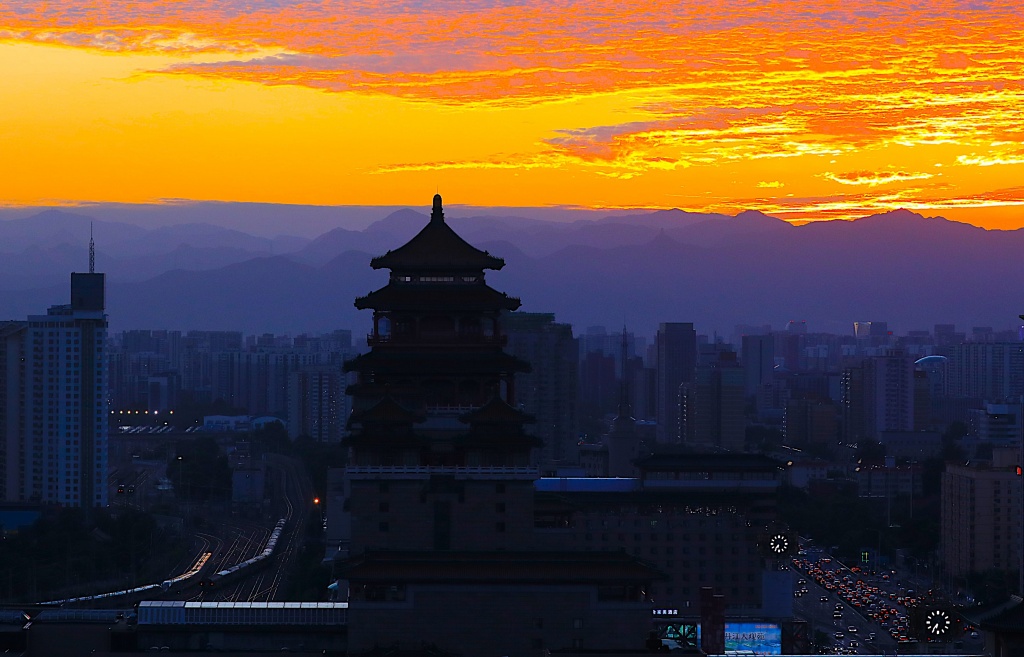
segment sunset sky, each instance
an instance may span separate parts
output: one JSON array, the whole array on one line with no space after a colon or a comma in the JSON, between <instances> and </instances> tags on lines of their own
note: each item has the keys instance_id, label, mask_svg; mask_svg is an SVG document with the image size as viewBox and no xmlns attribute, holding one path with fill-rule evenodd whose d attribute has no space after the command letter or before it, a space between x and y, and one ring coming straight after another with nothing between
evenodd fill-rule
<instances>
[{"instance_id":1,"label":"sunset sky","mask_svg":"<svg viewBox=\"0 0 1024 657\"><path fill-rule=\"evenodd\" d=\"M151 202L179 199L334 205L422 205L436 190L461 205L677 208L731 213L750 208L796 221L856 217L902 207L995 228L1024 227L1024 41L1020 1L914 2L703 0L689 2L509 0L420 1L236 0L3 0L0 14L0 205L65 205L86 202Z\"/></svg>"}]
</instances>

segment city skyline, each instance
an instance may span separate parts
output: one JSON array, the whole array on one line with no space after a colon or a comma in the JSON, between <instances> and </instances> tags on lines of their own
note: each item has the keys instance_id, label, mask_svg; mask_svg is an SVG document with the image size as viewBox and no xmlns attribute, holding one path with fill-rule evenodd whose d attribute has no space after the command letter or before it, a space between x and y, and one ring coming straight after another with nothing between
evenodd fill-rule
<instances>
[{"instance_id":1,"label":"city skyline","mask_svg":"<svg viewBox=\"0 0 1024 657\"><path fill-rule=\"evenodd\" d=\"M812 332L849 333L853 322L882 320L896 333L925 329L939 323L1018 330L1018 310L1007 306L1024 271L1024 263L1014 256L1024 244L1024 231L987 231L965 224L898 211L852 221L815 222L798 227L761 214L747 213L734 217L666 211L567 223L504 215L452 217L452 225L480 247L504 254L513 266L496 274L496 279L522 291L527 312L556 312L559 321L582 327L627 323L634 329L650 335L661 321L695 321L701 333L729 335L737 324L781 326L791 320L805 320ZM0 224L6 255L0 263L0 304L15 316L35 310L38 298L58 295L64 274L85 264L90 225L95 229L98 268L108 275L109 305L115 328L219 329L298 334L366 325L355 309L339 299L360 295L380 282L382 275L364 264L415 233L427 219L422 212L402 208L359 231L336 228L311 239L290 235L267 236L205 223L182 222L151 228L87 216L52 210ZM300 209L289 216L289 227L304 220Z\"/></svg>"},{"instance_id":2,"label":"city skyline","mask_svg":"<svg viewBox=\"0 0 1024 657\"><path fill-rule=\"evenodd\" d=\"M953 652L975 654L988 618L956 603L1003 600L1019 560L1019 447L1024 351L1019 335L978 326L960 333L948 323L898 339L886 321L854 321L855 337L821 336L798 319L762 340L766 324L735 327L742 351L700 340L692 323L662 322L653 342L626 334L590 329L578 338L551 313L520 313L522 288L499 276L508 243L487 252L471 244L446 222L440 193L434 195L430 218L411 239L377 257L331 259L343 271L357 261L386 276L383 286L353 299L356 310L373 312L367 351L352 355L352 330L293 339L228 332L129 331L108 336L105 273L98 273L91 241L88 274L71 274L71 304L0 325L0 397L8 421L0 427L0 475L33 483L33 488L3 486L8 507L46 521L54 489L65 506L89 507L97 525L116 519L135 528L148 510L182 515L173 533L190 544L189 569L137 560L135 530L121 559L123 589L94 593L112 580L72 577L71 559L36 539L17 585L9 568L8 598L65 605L139 599L138 614L116 616L123 649L195 645L193 623L182 622L183 597L230 613L206 622L246 628L198 644L222 648L249 641L252 620L297 599L331 611L332 639L311 632L314 650L340 636L348 654L374 654L383 642L531 657L546 646L629 651L699 641L708 654L721 654L737 619L773 630L769 652L804 655L838 641L847 654L916 640L952 643ZM809 629L829 626L827 606L800 604L810 577L823 587L827 575L810 561L859 564L862 577L903 574L868 591L835 591L864 613L843 620L840 602L830 617L858 639ZM868 229L929 220L894 212L862 222L796 227L768 218L787 232L831 234L830 228ZM286 635L260 631L260 646L290 649L296 625L325 622L292 615ZM104 532L78 532L85 546L125 544ZM22 612L12 643L39 647ZM226 542L243 516L256 528L238 547ZM560 249L555 255L563 270L588 259ZM995 510L975 523L974 499ZM299 563L319 564L302 583ZM680 306L693 318L703 311L692 303ZM20 543L4 559L29 555ZM83 475L96 484L78 494ZM938 553L953 571L936 570ZM714 278L698 268L695 284Z\"/></svg>"},{"instance_id":3,"label":"city skyline","mask_svg":"<svg viewBox=\"0 0 1024 657\"><path fill-rule=\"evenodd\" d=\"M670 208L729 213L753 208L794 222L862 216L901 207L992 228L1022 227L1024 141L1014 120L1021 93L1020 68L1024 53L1013 2L886 7L859 1L824 7L816 3L581 4L561 7L536 2L418 3L406 6L276 2L260 4L79 1L56 4L13 2L0 9L0 68L6 81L4 151L15 154L4 167L0 206L67 205L89 202L155 203L186 199L324 205L401 205L440 189L468 205L517 207Z\"/></svg>"}]
</instances>

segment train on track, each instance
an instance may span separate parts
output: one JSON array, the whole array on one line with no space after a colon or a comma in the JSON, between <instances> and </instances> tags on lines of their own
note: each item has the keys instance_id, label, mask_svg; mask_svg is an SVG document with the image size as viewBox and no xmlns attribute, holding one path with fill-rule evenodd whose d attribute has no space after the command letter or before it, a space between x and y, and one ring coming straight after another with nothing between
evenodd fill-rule
<instances>
[{"instance_id":1,"label":"train on track","mask_svg":"<svg viewBox=\"0 0 1024 657\"><path fill-rule=\"evenodd\" d=\"M277 523L262 552L253 558L204 578L198 579L200 575L207 566L212 554L208 552L202 554L187 572L158 584L153 584L94 595L69 598L44 602L39 604L61 606L66 604L99 601L115 598L135 596L141 594L154 594L179 591L197 582L201 588L215 588L233 580L247 576L268 565L276 555L276 548L287 522L287 518L282 518Z\"/></svg>"},{"instance_id":2,"label":"train on track","mask_svg":"<svg viewBox=\"0 0 1024 657\"><path fill-rule=\"evenodd\" d=\"M174 592L179 591L196 582L199 576L212 556L211 552L205 552L200 556L189 570L184 573L173 578L163 581L160 586L163 592L170 591Z\"/></svg>"},{"instance_id":3,"label":"train on track","mask_svg":"<svg viewBox=\"0 0 1024 657\"><path fill-rule=\"evenodd\" d=\"M233 581L246 577L259 570L268 566L277 554L276 549L288 519L282 518L277 523L263 551L255 557L226 569L220 571L200 580L198 585L205 589L215 589Z\"/></svg>"}]
</instances>

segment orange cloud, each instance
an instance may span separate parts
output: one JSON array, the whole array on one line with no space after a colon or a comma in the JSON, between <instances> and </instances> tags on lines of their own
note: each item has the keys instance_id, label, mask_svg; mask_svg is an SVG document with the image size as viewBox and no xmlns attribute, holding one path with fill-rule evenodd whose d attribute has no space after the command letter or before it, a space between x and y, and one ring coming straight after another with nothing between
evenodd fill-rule
<instances>
[{"instance_id":1,"label":"orange cloud","mask_svg":"<svg viewBox=\"0 0 1024 657\"><path fill-rule=\"evenodd\" d=\"M840 173L824 172L824 177L839 183L847 185L866 185L873 186L903 181L927 179L933 177L933 174L922 172L905 172L901 171L887 172L859 171Z\"/></svg>"},{"instance_id":2,"label":"orange cloud","mask_svg":"<svg viewBox=\"0 0 1024 657\"><path fill-rule=\"evenodd\" d=\"M1016 1L901 3L752 0L582 0L487 0L398 2L393 0L62 0L6 0L0 8L0 71L16 99L0 129L0 149L27 155L20 170L11 170L8 202L95 195L116 201L130 190L140 198L218 196L210 180L219 171L238 172L230 197L293 202L366 202L393 203L395 191L445 180L474 189L477 204L507 204L511 188L534 190L514 197L529 203L710 208L722 198L821 217L897 202L990 204L986 190L1013 188L1013 165L1024 162L1024 132L1018 114L1024 95L1024 43ZM898 192L901 196L828 196L837 184ZM118 162L152 158L150 176L118 175ZM45 175L47 162L65 162L69 172L96 170L95 179ZM782 188L807 203L805 212L760 193ZM76 54L52 63L25 58L45 46ZM330 180L352 181L352 191L312 185L323 170ZM63 181L60 189L47 189L44 179ZM933 184L942 164L942 190Z\"/></svg>"}]
</instances>

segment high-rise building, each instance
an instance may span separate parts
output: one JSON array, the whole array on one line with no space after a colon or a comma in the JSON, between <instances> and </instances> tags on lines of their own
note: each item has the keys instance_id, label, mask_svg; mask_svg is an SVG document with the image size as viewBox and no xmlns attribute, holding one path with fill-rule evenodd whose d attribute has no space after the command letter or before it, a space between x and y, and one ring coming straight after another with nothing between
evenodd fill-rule
<instances>
[{"instance_id":1,"label":"high-rise building","mask_svg":"<svg viewBox=\"0 0 1024 657\"><path fill-rule=\"evenodd\" d=\"M25 322L8 323L2 331L0 378L4 386L3 401L5 419L0 437L3 467L2 491L7 501L22 501L90 508L107 505L107 437L108 419L106 353L107 318L104 312L104 274L90 272L71 274L71 304L51 306L46 315L30 315Z\"/></svg>"},{"instance_id":2,"label":"high-rise building","mask_svg":"<svg viewBox=\"0 0 1024 657\"><path fill-rule=\"evenodd\" d=\"M693 381L697 358L697 337L692 323L660 323L656 338L657 360L657 442L681 443L680 408L679 400L681 383Z\"/></svg>"},{"instance_id":3,"label":"high-rise building","mask_svg":"<svg viewBox=\"0 0 1024 657\"><path fill-rule=\"evenodd\" d=\"M687 441L697 445L742 452L744 446L746 419L743 380L744 373L737 362L735 352L720 352L718 362L697 366L694 382L686 386L691 392L692 398L686 407L688 413L687 424L693 423L692 431L689 426L684 429Z\"/></svg>"},{"instance_id":4,"label":"high-rise building","mask_svg":"<svg viewBox=\"0 0 1024 657\"><path fill-rule=\"evenodd\" d=\"M898 350L889 350L886 355L866 358L858 365L845 368L841 384L841 400L843 415L844 437L849 444L863 439L877 440L881 432L910 431L914 429L915 386L914 379L914 364L910 357Z\"/></svg>"},{"instance_id":5,"label":"high-rise building","mask_svg":"<svg viewBox=\"0 0 1024 657\"><path fill-rule=\"evenodd\" d=\"M1020 400L1012 403L986 403L982 409L970 409L971 428L977 436L979 442L1005 446L1019 446L1021 440L1024 408Z\"/></svg>"},{"instance_id":6,"label":"high-rise building","mask_svg":"<svg viewBox=\"0 0 1024 657\"><path fill-rule=\"evenodd\" d=\"M25 401L24 379L27 364L24 357L26 323L18 321L0 322L0 500L15 501L20 499L22 467L25 457L25 444L23 439L25 420L23 409Z\"/></svg>"},{"instance_id":7,"label":"high-rise building","mask_svg":"<svg viewBox=\"0 0 1024 657\"><path fill-rule=\"evenodd\" d=\"M628 371L628 355L627 334L624 327L621 339L620 356L622 376L620 383L620 394L618 412L611 424L611 429L604 439L608 455L608 475L612 477L635 477L639 473L634 462L641 454L641 442L632 410Z\"/></svg>"},{"instance_id":8,"label":"high-rise building","mask_svg":"<svg viewBox=\"0 0 1024 657\"><path fill-rule=\"evenodd\" d=\"M742 359L745 383L744 390L746 395L753 395L762 384L771 382L774 377L775 354L774 345L774 337L770 335L743 335L742 340Z\"/></svg>"},{"instance_id":9,"label":"high-rise building","mask_svg":"<svg viewBox=\"0 0 1024 657\"><path fill-rule=\"evenodd\" d=\"M618 397L618 382L616 374L617 365L615 356L596 351L592 351L585 354L579 364L578 390L579 394L579 411L582 418L603 418L615 410Z\"/></svg>"},{"instance_id":10,"label":"high-rise building","mask_svg":"<svg viewBox=\"0 0 1024 657\"><path fill-rule=\"evenodd\" d=\"M881 432L904 431L912 431L914 427L914 367L912 359L900 351L892 350L885 355L871 358L868 362L870 367L873 419L873 432L876 437Z\"/></svg>"},{"instance_id":11,"label":"high-rise building","mask_svg":"<svg viewBox=\"0 0 1024 657\"><path fill-rule=\"evenodd\" d=\"M955 397L994 401L1021 396L1024 392L1024 343L1015 342L987 343L973 342L951 345L946 349L947 361L946 377L947 393L950 397Z\"/></svg>"},{"instance_id":12,"label":"high-rise building","mask_svg":"<svg viewBox=\"0 0 1024 657\"><path fill-rule=\"evenodd\" d=\"M829 400L793 399L786 403L783 427L787 445L800 447L813 446L831 446L835 443L838 436L838 425L835 405Z\"/></svg>"},{"instance_id":13,"label":"high-rise building","mask_svg":"<svg viewBox=\"0 0 1024 657\"><path fill-rule=\"evenodd\" d=\"M992 458L981 460L974 459L967 465L947 464L941 483L941 539L940 548L946 572L951 576L960 578L994 569L1005 571L1016 571L1020 565L1021 517L1021 477L1016 474L1019 463L1019 447L993 448Z\"/></svg>"},{"instance_id":14,"label":"high-rise building","mask_svg":"<svg viewBox=\"0 0 1024 657\"><path fill-rule=\"evenodd\" d=\"M539 460L542 469L547 470L561 464L578 464L578 440L579 425L576 406L576 397L579 368L577 339L573 337L571 324L556 323L554 313L529 313L515 312L503 315L502 324L508 337L507 350L510 354L532 364L532 372L517 372L515 386L518 405L537 420L531 431L543 443Z\"/></svg>"},{"instance_id":15,"label":"high-rise building","mask_svg":"<svg viewBox=\"0 0 1024 657\"><path fill-rule=\"evenodd\" d=\"M349 410L348 398L346 394L347 378L340 365L307 365L289 373L288 410L287 426L289 437L293 440L305 434L317 442L328 443L339 443L344 433Z\"/></svg>"}]
</instances>

